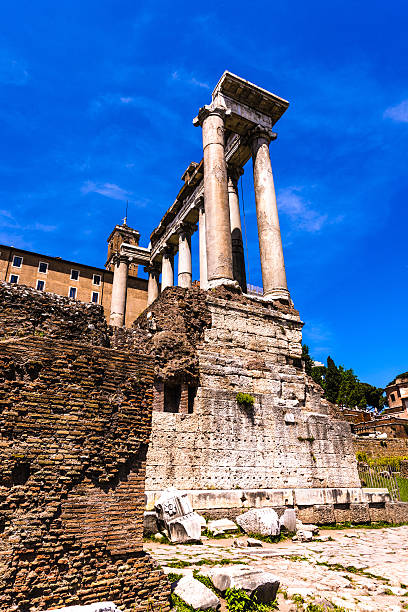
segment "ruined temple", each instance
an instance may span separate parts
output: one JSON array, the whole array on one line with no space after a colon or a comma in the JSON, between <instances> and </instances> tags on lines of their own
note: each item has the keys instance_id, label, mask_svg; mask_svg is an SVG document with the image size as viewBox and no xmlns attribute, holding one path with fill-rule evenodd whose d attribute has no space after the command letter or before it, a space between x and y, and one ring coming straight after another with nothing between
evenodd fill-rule
<instances>
[{"instance_id":1,"label":"ruined temple","mask_svg":"<svg viewBox=\"0 0 408 612\"><path fill-rule=\"evenodd\" d=\"M391 503L387 490L361 488L349 425L322 395L322 390L305 374L301 348L303 323L292 301L287 284L269 148L276 135L273 128L288 106L286 101L226 71L215 88L209 105L202 107L193 123L202 127L203 159L188 165L179 194L152 235L148 249L120 238L123 225L111 233L107 266L113 276L108 327L102 305L81 303L46 292L6 283L0 284L0 408L0 491L1 503L0 544L0 610L34 612L66 605L111 600L125 610L168 610L170 589L166 578L142 548L143 512L152 508L163 489L172 486L189 493L194 509L213 517L234 516L252 507L296 508L300 519L316 522L388 520L395 523L406 519L406 504ZM261 294L252 295L247 288L237 183L248 159L252 158L263 286ZM129 328L124 326L132 297L128 290L130 269L143 264L148 272L148 306ZM200 235L200 283L192 284L191 236L198 223ZM178 251L178 286L174 286L174 257Z\"/></svg>"}]
</instances>

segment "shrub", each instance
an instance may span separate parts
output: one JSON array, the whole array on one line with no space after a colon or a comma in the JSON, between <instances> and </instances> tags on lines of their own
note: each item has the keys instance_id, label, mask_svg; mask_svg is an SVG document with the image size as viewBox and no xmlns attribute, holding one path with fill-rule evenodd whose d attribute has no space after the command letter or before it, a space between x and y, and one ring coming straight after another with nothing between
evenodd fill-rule
<instances>
[{"instance_id":1,"label":"shrub","mask_svg":"<svg viewBox=\"0 0 408 612\"><path fill-rule=\"evenodd\" d=\"M237 403L242 406L246 408L250 408L254 406L255 398L251 395L247 393L241 393L241 392L237 394L236 399Z\"/></svg>"}]
</instances>

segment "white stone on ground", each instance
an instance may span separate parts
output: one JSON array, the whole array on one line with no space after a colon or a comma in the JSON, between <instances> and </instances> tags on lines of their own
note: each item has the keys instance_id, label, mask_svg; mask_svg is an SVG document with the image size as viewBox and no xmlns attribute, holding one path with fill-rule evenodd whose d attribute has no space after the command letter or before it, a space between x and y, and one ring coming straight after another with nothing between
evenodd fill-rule
<instances>
[{"instance_id":1,"label":"white stone on ground","mask_svg":"<svg viewBox=\"0 0 408 612\"><path fill-rule=\"evenodd\" d=\"M259 509L253 509L237 517L236 521L239 526L247 533L259 534L265 536L272 536L279 535L280 531L280 527L279 518L276 512L271 508L261 508Z\"/></svg>"},{"instance_id":2,"label":"white stone on ground","mask_svg":"<svg viewBox=\"0 0 408 612\"><path fill-rule=\"evenodd\" d=\"M217 609L220 604L220 601L216 595L207 587L202 583L191 576L185 576L179 580L175 589L174 588L174 593L182 599L186 603L191 606L196 610L200 610Z\"/></svg>"},{"instance_id":3,"label":"white stone on ground","mask_svg":"<svg viewBox=\"0 0 408 612\"><path fill-rule=\"evenodd\" d=\"M219 519L217 520L213 520L209 521L207 526L208 530L214 534L218 534L238 531L238 526L232 521L228 519Z\"/></svg>"},{"instance_id":4,"label":"white stone on ground","mask_svg":"<svg viewBox=\"0 0 408 612\"><path fill-rule=\"evenodd\" d=\"M279 520L280 524L280 526L285 528L287 531L291 532L295 532L296 530L296 514L295 510L290 508L286 508Z\"/></svg>"},{"instance_id":5,"label":"white stone on ground","mask_svg":"<svg viewBox=\"0 0 408 612\"><path fill-rule=\"evenodd\" d=\"M232 567L222 567L214 568L210 571L206 573L211 579L215 587L223 593L230 588L234 588L242 589L252 597L256 595L258 603L266 603L274 601L280 584L279 579L273 574L254 568L242 565L236 565Z\"/></svg>"}]
</instances>

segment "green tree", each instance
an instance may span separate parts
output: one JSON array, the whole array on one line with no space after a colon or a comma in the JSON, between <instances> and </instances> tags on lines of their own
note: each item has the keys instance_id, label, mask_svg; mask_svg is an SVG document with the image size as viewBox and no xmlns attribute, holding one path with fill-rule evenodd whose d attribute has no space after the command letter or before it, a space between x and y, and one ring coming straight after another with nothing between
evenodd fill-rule
<instances>
[{"instance_id":1,"label":"green tree","mask_svg":"<svg viewBox=\"0 0 408 612\"><path fill-rule=\"evenodd\" d=\"M327 366L325 376L325 381L324 385L325 395L327 399L333 403L336 403L338 398L341 381L341 374L335 363L332 358L328 355L327 362Z\"/></svg>"},{"instance_id":2,"label":"green tree","mask_svg":"<svg viewBox=\"0 0 408 612\"><path fill-rule=\"evenodd\" d=\"M310 376L312 375L312 371L314 366L312 358L310 356L309 351L309 347L303 343L302 348L302 360L304 361L305 365L305 372Z\"/></svg>"}]
</instances>

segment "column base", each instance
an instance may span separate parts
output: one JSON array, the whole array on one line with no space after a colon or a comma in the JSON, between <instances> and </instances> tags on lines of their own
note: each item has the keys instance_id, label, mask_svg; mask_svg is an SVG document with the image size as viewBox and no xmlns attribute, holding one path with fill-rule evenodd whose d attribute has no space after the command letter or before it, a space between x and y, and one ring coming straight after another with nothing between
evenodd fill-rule
<instances>
[{"instance_id":1,"label":"column base","mask_svg":"<svg viewBox=\"0 0 408 612\"><path fill-rule=\"evenodd\" d=\"M123 327L124 325L124 318L125 318L123 313L111 313L109 323L110 326L117 327Z\"/></svg>"},{"instance_id":2,"label":"column base","mask_svg":"<svg viewBox=\"0 0 408 612\"><path fill-rule=\"evenodd\" d=\"M279 287L270 290L262 296L264 300L269 301L277 300L281 300L286 302L291 303L291 300L289 291L285 288L279 288Z\"/></svg>"},{"instance_id":3,"label":"column base","mask_svg":"<svg viewBox=\"0 0 408 612\"><path fill-rule=\"evenodd\" d=\"M220 286L225 286L232 287L239 290L241 293L241 288L238 282L234 280L226 278L219 278L215 279L209 280L207 285L209 290Z\"/></svg>"}]
</instances>

